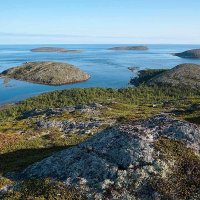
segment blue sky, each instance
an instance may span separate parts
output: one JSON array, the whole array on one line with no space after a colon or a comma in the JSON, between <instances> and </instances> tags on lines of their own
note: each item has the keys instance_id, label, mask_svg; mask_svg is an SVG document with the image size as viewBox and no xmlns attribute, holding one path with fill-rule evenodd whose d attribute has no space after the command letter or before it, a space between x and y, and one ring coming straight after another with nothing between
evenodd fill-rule
<instances>
[{"instance_id":1,"label":"blue sky","mask_svg":"<svg viewBox=\"0 0 200 200\"><path fill-rule=\"evenodd\" d=\"M0 0L0 44L37 44L41 43L50 44L57 44L62 43L66 44L87 43L99 43L103 44L110 43L148 44L165 43L200 44L200 0L31 0Z\"/></svg>"}]
</instances>

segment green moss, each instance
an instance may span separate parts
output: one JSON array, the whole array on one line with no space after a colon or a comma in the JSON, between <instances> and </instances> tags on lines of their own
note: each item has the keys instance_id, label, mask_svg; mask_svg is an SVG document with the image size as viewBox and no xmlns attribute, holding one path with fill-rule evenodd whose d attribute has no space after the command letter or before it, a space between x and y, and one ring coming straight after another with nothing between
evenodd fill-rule
<instances>
[{"instance_id":1,"label":"green moss","mask_svg":"<svg viewBox=\"0 0 200 200\"><path fill-rule=\"evenodd\" d=\"M0 167L0 174L4 174L11 171L17 171L21 170L25 168L29 165L33 163L41 160L49 156L53 153L63 149L65 149L75 145L83 141L89 137L88 135L78 135L74 134L68 137L64 138L59 137L59 134L55 134L51 136L50 137L49 135L50 139L47 139L43 137L37 137L29 138L25 137L19 140L15 140L3 149L1 150L0 155L1 164Z\"/></svg>"},{"instance_id":2,"label":"green moss","mask_svg":"<svg viewBox=\"0 0 200 200\"><path fill-rule=\"evenodd\" d=\"M13 182L9 179L4 177L0 177L0 189L7 185L11 185Z\"/></svg>"},{"instance_id":3,"label":"green moss","mask_svg":"<svg viewBox=\"0 0 200 200\"><path fill-rule=\"evenodd\" d=\"M51 179L39 179L37 180L31 180L25 181L18 185L17 189L13 191L8 193L2 197L2 200L25 200L29 199L46 200L81 200L85 199L84 195L80 193L81 192L75 189L66 187L63 183L50 180Z\"/></svg>"},{"instance_id":4,"label":"green moss","mask_svg":"<svg viewBox=\"0 0 200 200\"><path fill-rule=\"evenodd\" d=\"M173 163L171 166L169 165L170 170L166 176L167 177L157 177L153 180L152 184L155 190L159 192L164 198L169 199L180 199L185 200L191 197L196 195L199 189L200 183L200 159L199 155L195 154L193 150L185 147L185 144L178 141L171 140L166 138L162 138L155 143L155 149L160 152L160 155L166 162Z\"/></svg>"}]
</instances>

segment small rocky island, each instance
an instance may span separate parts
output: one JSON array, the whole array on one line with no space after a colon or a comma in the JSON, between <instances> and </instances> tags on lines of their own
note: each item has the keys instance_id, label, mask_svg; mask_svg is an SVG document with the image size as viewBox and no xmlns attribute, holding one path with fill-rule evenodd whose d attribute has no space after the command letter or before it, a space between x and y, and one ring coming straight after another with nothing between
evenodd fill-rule
<instances>
[{"instance_id":1,"label":"small rocky island","mask_svg":"<svg viewBox=\"0 0 200 200\"><path fill-rule=\"evenodd\" d=\"M200 86L200 65L194 64L181 64L171 69L152 69L142 70L138 72L138 76L133 78L130 82L134 85L138 86L139 85L143 83L146 84L151 85L155 84L160 85L180 86L183 87L185 86L193 88L199 88Z\"/></svg>"},{"instance_id":2,"label":"small rocky island","mask_svg":"<svg viewBox=\"0 0 200 200\"><path fill-rule=\"evenodd\" d=\"M194 49L186 51L180 53L176 53L172 55L174 55L182 58L193 58L200 59L200 49Z\"/></svg>"},{"instance_id":3,"label":"small rocky island","mask_svg":"<svg viewBox=\"0 0 200 200\"><path fill-rule=\"evenodd\" d=\"M88 80L90 77L89 75L73 65L59 62L27 62L20 66L14 67L4 71L0 74L3 77L26 81L34 83L50 85L62 85L66 84L79 82Z\"/></svg>"},{"instance_id":4,"label":"small rocky island","mask_svg":"<svg viewBox=\"0 0 200 200\"><path fill-rule=\"evenodd\" d=\"M119 47L115 47L107 49L110 50L121 50L119 51L124 50L126 50L124 51L129 50L148 50L148 47L144 46L121 46Z\"/></svg>"},{"instance_id":5,"label":"small rocky island","mask_svg":"<svg viewBox=\"0 0 200 200\"><path fill-rule=\"evenodd\" d=\"M80 50L71 50L63 48L53 47L41 47L39 48L35 48L30 50L33 52L55 52L68 53L72 52L77 53L75 52L80 52Z\"/></svg>"}]
</instances>

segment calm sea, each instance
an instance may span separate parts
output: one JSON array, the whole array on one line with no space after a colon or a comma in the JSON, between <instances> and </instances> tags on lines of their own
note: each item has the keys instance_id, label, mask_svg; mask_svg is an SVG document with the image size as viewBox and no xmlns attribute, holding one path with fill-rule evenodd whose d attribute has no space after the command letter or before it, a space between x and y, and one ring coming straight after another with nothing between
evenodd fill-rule
<instances>
[{"instance_id":1,"label":"calm sea","mask_svg":"<svg viewBox=\"0 0 200 200\"><path fill-rule=\"evenodd\" d=\"M29 61L58 61L73 64L91 75L91 79L85 82L61 86L51 86L28 83L23 81L11 80L6 80L0 77L0 104L15 102L45 92L56 90L60 90L68 88L106 87L113 88L117 88L128 87L130 78L134 74L128 70L128 67L135 66L141 69L150 68L171 68L182 63L195 63L200 64L200 60L183 59L171 55L171 53L180 52L190 49L196 48L200 48L200 45L147 45L150 49L147 51L114 51L106 50L111 47L118 46L120 45L113 45L0 45L0 72L11 67L13 67ZM63 47L69 49L78 49L83 51L80 53L45 53L31 52L30 49L43 46L50 46Z\"/></svg>"}]
</instances>

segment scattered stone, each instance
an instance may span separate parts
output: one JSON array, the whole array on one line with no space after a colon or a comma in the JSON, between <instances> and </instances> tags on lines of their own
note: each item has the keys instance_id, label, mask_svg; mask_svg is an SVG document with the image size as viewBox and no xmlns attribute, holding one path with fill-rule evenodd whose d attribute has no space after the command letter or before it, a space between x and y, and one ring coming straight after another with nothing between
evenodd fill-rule
<instances>
[{"instance_id":1,"label":"scattered stone","mask_svg":"<svg viewBox=\"0 0 200 200\"><path fill-rule=\"evenodd\" d=\"M65 113L71 113L76 112L85 113L89 113L94 114L95 111L99 112L97 111L100 109L108 109L107 107L100 104L94 103L92 104L84 105L72 106L68 106L61 108L56 108L40 109L36 109L29 111L24 112L18 119L23 119L35 117L40 116L50 117L51 116L59 116Z\"/></svg>"},{"instance_id":2,"label":"scattered stone","mask_svg":"<svg viewBox=\"0 0 200 200\"><path fill-rule=\"evenodd\" d=\"M104 121L100 120L92 121L77 122L73 120L58 121L54 120L53 121L47 120L41 120L36 122L36 126L39 128L44 129L48 129L55 128L59 129L60 132L68 133L75 132L83 134L87 134L91 133L92 130L99 128L103 126L110 126L114 124L115 122L115 120L108 120Z\"/></svg>"}]
</instances>

